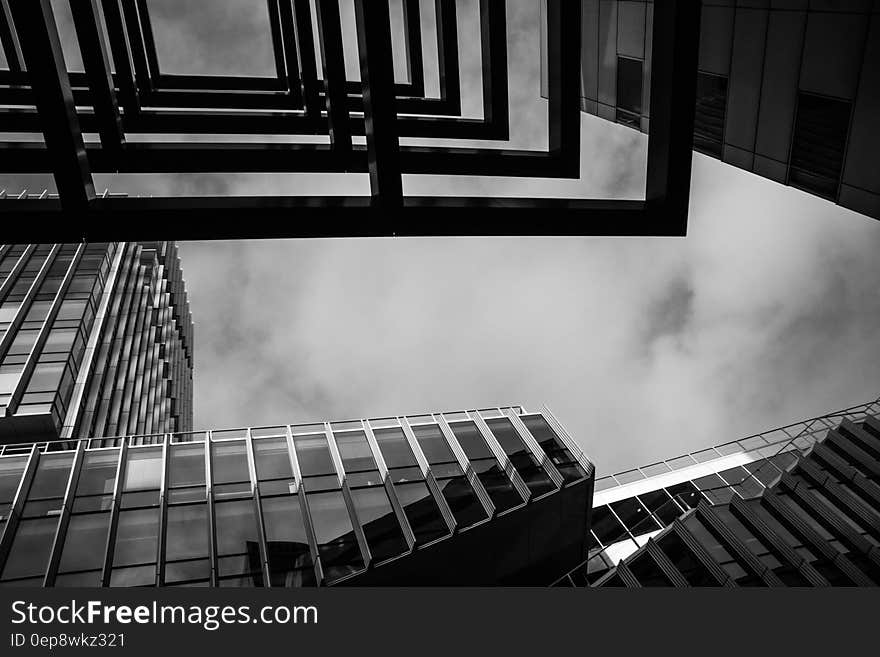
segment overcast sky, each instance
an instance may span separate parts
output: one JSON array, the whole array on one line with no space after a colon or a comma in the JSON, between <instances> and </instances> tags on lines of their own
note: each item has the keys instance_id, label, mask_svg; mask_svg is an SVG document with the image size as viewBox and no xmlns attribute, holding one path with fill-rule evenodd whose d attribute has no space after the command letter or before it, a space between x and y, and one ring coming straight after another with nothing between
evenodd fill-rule
<instances>
[{"instance_id":1,"label":"overcast sky","mask_svg":"<svg viewBox=\"0 0 880 657\"><path fill-rule=\"evenodd\" d=\"M696 154L687 239L384 239L255 241L240 243L183 243L180 250L195 324L195 426L205 428L390 415L521 403L531 409L546 403L605 474L880 397L880 222ZM160 63L175 73L262 73L270 64L259 0L149 0L157 27ZM585 115L582 180L557 183L406 176L407 193L472 193L578 195L615 198L643 198L646 140L634 131ZM133 193L314 193L369 193L366 176L96 176L96 185ZM546 107L539 98L537 0L510 0L512 139L519 147L546 148ZM473 18L477 0L462 0L460 16L466 113L479 116L479 63ZM432 62L427 58L428 86L436 85Z\"/></svg>"}]
</instances>

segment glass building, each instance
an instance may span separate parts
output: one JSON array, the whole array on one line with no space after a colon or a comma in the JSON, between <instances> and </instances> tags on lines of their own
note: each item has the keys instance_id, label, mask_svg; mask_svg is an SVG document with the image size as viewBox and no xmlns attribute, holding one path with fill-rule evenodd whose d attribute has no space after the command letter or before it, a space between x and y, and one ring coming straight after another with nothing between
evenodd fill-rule
<instances>
[{"instance_id":1,"label":"glass building","mask_svg":"<svg viewBox=\"0 0 880 657\"><path fill-rule=\"evenodd\" d=\"M580 563L586 554L594 467L548 410L533 414L518 406L472 411L268 427L9 444L0 448L0 586L186 586L281 587L344 584L366 585L463 584L543 584Z\"/></svg>"},{"instance_id":2,"label":"glass building","mask_svg":"<svg viewBox=\"0 0 880 657\"><path fill-rule=\"evenodd\" d=\"M880 178L876 174L875 154L880 148L880 132L877 128L877 108L880 90L880 3L873 0L703 0L693 149L780 183L792 186L871 217L880 218ZM583 27L581 105L584 112L648 133L649 125L654 2L648 0L581 0ZM541 72L545 97L548 79L545 65ZM542 60L546 60L546 36L542 46Z\"/></svg>"},{"instance_id":3,"label":"glass building","mask_svg":"<svg viewBox=\"0 0 880 657\"><path fill-rule=\"evenodd\" d=\"M28 244L0 245L0 444L78 438L88 436L184 431L192 429L192 405L193 327L176 245L168 242Z\"/></svg>"},{"instance_id":4,"label":"glass building","mask_svg":"<svg viewBox=\"0 0 880 657\"><path fill-rule=\"evenodd\" d=\"M880 584L880 422L879 400L704 450L596 479L588 559L555 583L561 586L848 586Z\"/></svg>"}]
</instances>

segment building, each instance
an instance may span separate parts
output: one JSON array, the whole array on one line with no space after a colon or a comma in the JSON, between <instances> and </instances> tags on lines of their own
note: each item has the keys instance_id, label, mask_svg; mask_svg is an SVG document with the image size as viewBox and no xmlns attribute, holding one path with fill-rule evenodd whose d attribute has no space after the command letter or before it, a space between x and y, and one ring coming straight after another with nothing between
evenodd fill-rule
<instances>
[{"instance_id":1,"label":"building","mask_svg":"<svg viewBox=\"0 0 880 657\"><path fill-rule=\"evenodd\" d=\"M823 1L819 0L703 0L702 11L693 149L780 183L789 185L875 218L880 218L880 178L877 174L875 153L880 149L880 132L876 125L880 92L880 4L874 0ZM652 66L652 26L656 3L649 1L581 0L583 16L582 82L581 99L582 111L648 133Z\"/></svg>"},{"instance_id":2,"label":"building","mask_svg":"<svg viewBox=\"0 0 880 657\"><path fill-rule=\"evenodd\" d=\"M142 243L18 244L0 246L0 444L73 439L91 436L186 431L192 428L193 327L176 246L167 242Z\"/></svg>"},{"instance_id":3,"label":"building","mask_svg":"<svg viewBox=\"0 0 880 657\"><path fill-rule=\"evenodd\" d=\"M270 427L101 438L6 445L0 451L0 586L237 586L526 584L541 585L576 566L586 553L594 467L549 412L531 413L518 406L474 411Z\"/></svg>"},{"instance_id":4,"label":"building","mask_svg":"<svg viewBox=\"0 0 880 657\"><path fill-rule=\"evenodd\" d=\"M880 400L654 464L597 479L590 539L588 561L555 582L562 586L847 586L880 584L880 428Z\"/></svg>"}]
</instances>

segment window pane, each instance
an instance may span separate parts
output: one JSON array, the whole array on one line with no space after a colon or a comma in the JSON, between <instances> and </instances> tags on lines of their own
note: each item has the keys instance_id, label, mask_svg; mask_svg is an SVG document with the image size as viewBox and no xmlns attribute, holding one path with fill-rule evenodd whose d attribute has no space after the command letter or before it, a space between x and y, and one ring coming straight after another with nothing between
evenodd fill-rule
<instances>
[{"instance_id":1,"label":"window pane","mask_svg":"<svg viewBox=\"0 0 880 657\"><path fill-rule=\"evenodd\" d=\"M152 562L157 559L158 529L158 521L159 513L158 509L144 509L140 510L124 511L119 515L113 561L113 566L121 566Z\"/></svg>"},{"instance_id":2,"label":"window pane","mask_svg":"<svg viewBox=\"0 0 880 657\"><path fill-rule=\"evenodd\" d=\"M364 564L341 490L309 494L307 498L325 576L330 581L364 568Z\"/></svg>"},{"instance_id":3,"label":"window pane","mask_svg":"<svg viewBox=\"0 0 880 657\"><path fill-rule=\"evenodd\" d=\"M265 526L269 565L273 586L310 586L316 583L310 549L302 512L297 495L262 499L263 520Z\"/></svg>"},{"instance_id":4,"label":"window pane","mask_svg":"<svg viewBox=\"0 0 880 657\"><path fill-rule=\"evenodd\" d=\"M144 566L131 568L114 568L111 573L110 587L154 586L156 577L156 569L155 565Z\"/></svg>"},{"instance_id":5,"label":"window pane","mask_svg":"<svg viewBox=\"0 0 880 657\"><path fill-rule=\"evenodd\" d=\"M21 480L22 475L27 464L28 457L12 457L0 459L0 503L7 503L12 502L16 493Z\"/></svg>"},{"instance_id":6,"label":"window pane","mask_svg":"<svg viewBox=\"0 0 880 657\"><path fill-rule=\"evenodd\" d=\"M727 95L727 77L699 72L697 76L697 84L694 131L694 149L715 157L721 157L725 114Z\"/></svg>"},{"instance_id":7,"label":"window pane","mask_svg":"<svg viewBox=\"0 0 880 657\"><path fill-rule=\"evenodd\" d=\"M377 467L364 432L359 431L342 433L335 433L334 436L343 462L343 466L346 472L355 472L375 469Z\"/></svg>"},{"instance_id":8,"label":"window pane","mask_svg":"<svg viewBox=\"0 0 880 657\"><path fill-rule=\"evenodd\" d=\"M449 530L437 505L426 484L418 482L418 483L399 484L395 486L396 493L415 536L416 542L420 544L432 541L448 534Z\"/></svg>"},{"instance_id":9,"label":"window pane","mask_svg":"<svg viewBox=\"0 0 880 657\"><path fill-rule=\"evenodd\" d=\"M29 493L28 499L56 497L63 497L66 490L74 454L69 454L49 454L41 456L37 468Z\"/></svg>"},{"instance_id":10,"label":"window pane","mask_svg":"<svg viewBox=\"0 0 880 657\"><path fill-rule=\"evenodd\" d=\"M627 528L632 532L634 536L643 534L661 528L659 524L649 515L647 511L636 498L629 498L610 504L610 506Z\"/></svg>"},{"instance_id":11,"label":"window pane","mask_svg":"<svg viewBox=\"0 0 880 657\"><path fill-rule=\"evenodd\" d=\"M450 426L456 438L459 442L466 455L469 460L475 460L485 458L494 458L494 454L490 449L476 425L472 422L452 423Z\"/></svg>"},{"instance_id":12,"label":"window pane","mask_svg":"<svg viewBox=\"0 0 880 657\"><path fill-rule=\"evenodd\" d=\"M259 480L286 478L293 478L293 472L286 438L269 438L257 440L253 442L256 469L257 475Z\"/></svg>"},{"instance_id":13,"label":"window pane","mask_svg":"<svg viewBox=\"0 0 880 657\"><path fill-rule=\"evenodd\" d=\"M166 550L166 560L186 559L207 556L209 552L209 534L207 508L205 504L181 506L172 506L167 509Z\"/></svg>"},{"instance_id":14,"label":"window pane","mask_svg":"<svg viewBox=\"0 0 880 657\"><path fill-rule=\"evenodd\" d=\"M128 450L124 487L125 491L156 489L160 487L162 472L162 448L137 448Z\"/></svg>"},{"instance_id":15,"label":"window pane","mask_svg":"<svg viewBox=\"0 0 880 657\"><path fill-rule=\"evenodd\" d=\"M843 165L852 103L801 92L799 96L791 155L790 184L825 198L837 200L838 186Z\"/></svg>"},{"instance_id":16,"label":"window pane","mask_svg":"<svg viewBox=\"0 0 880 657\"><path fill-rule=\"evenodd\" d=\"M641 585L646 587L663 586L671 586L672 582L663 572L648 552L644 552L627 564L629 568Z\"/></svg>"},{"instance_id":17,"label":"window pane","mask_svg":"<svg viewBox=\"0 0 880 657\"><path fill-rule=\"evenodd\" d=\"M441 491L455 518L457 526L461 528L466 527L486 519L488 515L485 509L480 502L467 478L461 476L437 482Z\"/></svg>"},{"instance_id":18,"label":"window pane","mask_svg":"<svg viewBox=\"0 0 880 657\"><path fill-rule=\"evenodd\" d=\"M556 490L556 486L540 465L535 457L527 447L509 419L504 418L486 420L487 424L504 451L509 457L515 468L533 495L538 496Z\"/></svg>"},{"instance_id":19,"label":"window pane","mask_svg":"<svg viewBox=\"0 0 880 657\"><path fill-rule=\"evenodd\" d=\"M413 426L412 429L425 456L430 464L450 462L456 461L456 459L439 426L440 425L429 424L431 425L423 425Z\"/></svg>"},{"instance_id":20,"label":"window pane","mask_svg":"<svg viewBox=\"0 0 880 657\"><path fill-rule=\"evenodd\" d=\"M302 475L305 477L310 476L335 474L335 470L327 443L325 434L311 434L307 435L294 436L294 443Z\"/></svg>"},{"instance_id":21,"label":"window pane","mask_svg":"<svg viewBox=\"0 0 880 657\"><path fill-rule=\"evenodd\" d=\"M418 464L402 429L399 428L374 429L374 434L386 464L389 468L408 467L418 466Z\"/></svg>"},{"instance_id":22,"label":"window pane","mask_svg":"<svg viewBox=\"0 0 880 657\"><path fill-rule=\"evenodd\" d=\"M19 523L2 576L5 579L30 576L43 576L47 566L52 543L59 519L53 517L28 520L23 520Z\"/></svg>"},{"instance_id":23,"label":"window pane","mask_svg":"<svg viewBox=\"0 0 880 657\"><path fill-rule=\"evenodd\" d=\"M357 516L365 535L374 561L379 562L406 552L408 547L401 528L391 505L384 487L353 489L351 493Z\"/></svg>"},{"instance_id":24,"label":"window pane","mask_svg":"<svg viewBox=\"0 0 880 657\"><path fill-rule=\"evenodd\" d=\"M166 563L164 580L166 584L192 580L206 580L210 578L210 560L206 559L201 560L180 562L172 562Z\"/></svg>"},{"instance_id":25,"label":"window pane","mask_svg":"<svg viewBox=\"0 0 880 657\"><path fill-rule=\"evenodd\" d=\"M113 493L119 456L119 450L108 450L110 451L86 452L79 478L76 491L76 496L85 495L108 494Z\"/></svg>"},{"instance_id":26,"label":"window pane","mask_svg":"<svg viewBox=\"0 0 880 657\"><path fill-rule=\"evenodd\" d=\"M231 441L229 442L217 442L211 443L212 461L212 476L214 484L248 481L250 480L245 441Z\"/></svg>"},{"instance_id":27,"label":"window pane","mask_svg":"<svg viewBox=\"0 0 880 657\"><path fill-rule=\"evenodd\" d=\"M601 506L593 509L591 526L592 530L600 542L605 546L618 541L627 536L626 531L619 521L610 511L609 506Z\"/></svg>"},{"instance_id":28,"label":"window pane","mask_svg":"<svg viewBox=\"0 0 880 657\"><path fill-rule=\"evenodd\" d=\"M249 499L229 502L216 503L215 508L215 514L218 555L224 555L246 553L258 546L258 536L257 521L253 501Z\"/></svg>"},{"instance_id":29,"label":"window pane","mask_svg":"<svg viewBox=\"0 0 880 657\"><path fill-rule=\"evenodd\" d=\"M500 468L497 462L493 459L474 463L479 479L490 498L498 513L505 511L523 503L523 499L508 477Z\"/></svg>"},{"instance_id":30,"label":"window pane","mask_svg":"<svg viewBox=\"0 0 880 657\"><path fill-rule=\"evenodd\" d=\"M75 571L102 568L104 561L106 544L110 520L110 513L94 513L96 514L73 515L70 519L62 552L59 568L59 572Z\"/></svg>"},{"instance_id":31,"label":"window pane","mask_svg":"<svg viewBox=\"0 0 880 657\"><path fill-rule=\"evenodd\" d=\"M200 486L205 485L205 469L204 444L179 444L170 446L169 481L171 487L190 486Z\"/></svg>"}]
</instances>

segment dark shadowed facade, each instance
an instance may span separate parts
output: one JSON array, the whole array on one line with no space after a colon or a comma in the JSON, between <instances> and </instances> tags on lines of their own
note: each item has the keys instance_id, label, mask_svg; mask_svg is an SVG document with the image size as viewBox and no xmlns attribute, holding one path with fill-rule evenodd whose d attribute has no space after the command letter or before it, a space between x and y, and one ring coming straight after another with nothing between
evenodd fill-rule
<instances>
[{"instance_id":1,"label":"dark shadowed facade","mask_svg":"<svg viewBox=\"0 0 880 657\"><path fill-rule=\"evenodd\" d=\"M880 178L877 174L875 153L880 149L880 130L876 127L880 97L880 3L873 0L856 0L833 2L810 0L704 0L702 4L693 149L771 180L797 188L874 218L880 218ZM654 1L582 0L583 36L581 105L584 112L648 133L650 122Z\"/></svg>"}]
</instances>

